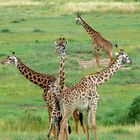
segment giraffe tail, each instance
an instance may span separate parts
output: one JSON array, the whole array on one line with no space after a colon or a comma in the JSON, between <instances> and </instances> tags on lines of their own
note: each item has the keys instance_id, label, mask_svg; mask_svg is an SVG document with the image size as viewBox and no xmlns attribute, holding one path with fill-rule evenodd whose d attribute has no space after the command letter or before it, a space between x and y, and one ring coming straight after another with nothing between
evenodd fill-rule
<instances>
[{"instance_id":1,"label":"giraffe tail","mask_svg":"<svg viewBox=\"0 0 140 140\"><path fill-rule=\"evenodd\" d=\"M71 128L71 127L68 123L68 131L70 135L72 131Z\"/></svg>"},{"instance_id":2,"label":"giraffe tail","mask_svg":"<svg viewBox=\"0 0 140 140\"><path fill-rule=\"evenodd\" d=\"M79 113L79 118L81 126L83 125L83 115L80 111Z\"/></svg>"}]
</instances>

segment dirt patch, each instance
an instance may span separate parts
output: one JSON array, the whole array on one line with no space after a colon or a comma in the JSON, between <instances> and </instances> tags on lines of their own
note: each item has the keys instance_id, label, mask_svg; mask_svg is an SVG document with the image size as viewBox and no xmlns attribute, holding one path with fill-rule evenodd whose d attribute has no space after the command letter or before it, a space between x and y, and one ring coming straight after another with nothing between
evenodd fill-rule
<instances>
[{"instance_id":1,"label":"dirt patch","mask_svg":"<svg viewBox=\"0 0 140 140\"><path fill-rule=\"evenodd\" d=\"M88 60L90 61L85 61L81 59L79 59L77 60L80 66L80 67L84 68L88 68L93 67L93 68L97 67L96 60L97 59L92 58L94 59ZM102 66L104 68L108 67L110 63L110 60L108 59L100 59L100 64L99 62L100 66ZM124 65L122 65L121 68L121 70L130 70L131 68L132 67L127 67Z\"/></svg>"},{"instance_id":2,"label":"dirt patch","mask_svg":"<svg viewBox=\"0 0 140 140\"><path fill-rule=\"evenodd\" d=\"M92 58L94 59L88 60L90 61L85 61L81 59L78 59L78 62L81 67L86 68L93 67L97 67L96 60L97 59ZM110 61L109 59L101 59L100 61L100 65L104 67L107 67L109 65Z\"/></svg>"}]
</instances>

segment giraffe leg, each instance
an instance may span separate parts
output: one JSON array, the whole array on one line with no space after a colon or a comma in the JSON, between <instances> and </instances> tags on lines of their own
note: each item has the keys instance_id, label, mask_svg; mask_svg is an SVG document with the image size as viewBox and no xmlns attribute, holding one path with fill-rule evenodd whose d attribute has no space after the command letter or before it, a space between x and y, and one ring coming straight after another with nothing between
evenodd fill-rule
<instances>
[{"instance_id":1,"label":"giraffe leg","mask_svg":"<svg viewBox=\"0 0 140 140\"><path fill-rule=\"evenodd\" d=\"M60 129L59 137L58 140L64 140L65 126L66 128L67 119L64 117L61 122Z\"/></svg>"},{"instance_id":2,"label":"giraffe leg","mask_svg":"<svg viewBox=\"0 0 140 140\"><path fill-rule=\"evenodd\" d=\"M50 137L51 132L55 140L56 138L56 129L54 125L52 128L48 128L51 130L48 130L48 132L47 136ZM47 104L49 118L49 123L51 123L51 118L52 108L48 105ZM49 133L49 131L50 131L50 132ZM49 134L49 135L48 136L48 134Z\"/></svg>"},{"instance_id":3,"label":"giraffe leg","mask_svg":"<svg viewBox=\"0 0 140 140\"><path fill-rule=\"evenodd\" d=\"M56 131L56 127L54 126L51 131L53 135L53 139L56 139L57 135Z\"/></svg>"},{"instance_id":4,"label":"giraffe leg","mask_svg":"<svg viewBox=\"0 0 140 140\"><path fill-rule=\"evenodd\" d=\"M68 127L67 127L67 124L68 124L68 120L73 111L69 111L64 113L62 120L61 120L61 123L60 123L60 133L59 133L59 137L58 140L64 140L64 133L66 128L67 129ZM68 136L68 140L69 140L69 136ZM69 135L69 134L66 134ZM67 128L66 127L67 127Z\"/></svg>"},{"instance_id":5,"label":"giraffe leg","mask_svg":"<svg viewBox=\"0 0 140 140\"><path fill-rule=\"evenodd\" d=\"M83 119L83 115L80 111L79 114L79 118L83 131L84 135L86 132L85 125Z\"/></svg>"},{"instance_id":6,"label":"giraffe leg","mask_svg":"<svg viewBox=\"0 0 140 140\"><path fill-rule=\"evenodd\" d=\"M93 127L94 139L97 140L97 136L96 127L96 121L95 112L97 111L92 110L92 114L91 112L92 118L92 123Z\"/></svg>"},{"instance_id":7,"label":"giraffe leg","mask_svg":"<svg viewBox=\"0 0 140 140\"><path fill-rule=\"evenodd\" d=\"M110 49L109 49L107 50L106 51L106 52L108 56L109 60L110 58L110 64L113 60L112 54L112 50Z\"/></svg>"},{"instance_id":8,"label":"giraffe leg","mask_svg":"<svg viewBox=\"0 0 140 140\"><path fill-rule=\"evenodd\" d=\"M50 126L48 130L47 138L48 137L50 137L51 131L54 126L54 121L53 120L55 119L51 119Z\"/></svg>"},{"instance_id":9,"label":"giraffe leg","mask_svg":"<svg viewBox=\"0 0 140 140\"><path fill-rule=\"evenodd\" d=\"M94 138L94 140L97 140L97 136L96 127L96 118L95 114L96 114L97 105L99 98L99 96L97 92L96 91L96 96L95 100L94 100L92 105L91 108L91 115L93 128Z\"/></svg>"},{"instance_id":10,"label":"giraffe leg","mask_svg":"<svg viewBox=\"0 0 140 140\"><path fill-rule=\"evenodd\" d=\"M87 140L90 140L90 111L88 109L87 113L86 124L87 136Z\"/></svg>"},{"instance_id":11,"label":"giraffe leg","mask_svg":"<svg viewBox=\"0 0 140 140\"><path fill-rule=\"evenodd\" d=\"M75 133L78 134L78 125L79 117L77 111L74 111L73 114L75 125Z\"/></svg>"},{"instance_id":12,"label":"giraffe leg","mask_svg":"<svg viewBox=\"0 0 140 140\"><path fill-rule=\"evenodd\" d=\"M99 58L100 60L99 54L99 50L96 46L94 49L94 51L96 59L97 68L99 68Z\"/></svg>"},{"instance_id":13,"label":"giraffe leg","mask_svg":"<svg viewBox=\"0 0 140 140\"><path fill-rule=\"evenodd\" d=\"M66 136L66 140L70 140L68 129L68 124L67 122L65 130Z\"/></svg>"},{"instance_id":14,"label":"giraffe leg","mask_svg":"<svg viewBox=\"0 0 140 140\"><path fill-rule=\"evenodd\" d=\"M56 124L56 137L54 139L58 140L58 138L60 130L58 122Z\"/></svg>"}]
</instances>

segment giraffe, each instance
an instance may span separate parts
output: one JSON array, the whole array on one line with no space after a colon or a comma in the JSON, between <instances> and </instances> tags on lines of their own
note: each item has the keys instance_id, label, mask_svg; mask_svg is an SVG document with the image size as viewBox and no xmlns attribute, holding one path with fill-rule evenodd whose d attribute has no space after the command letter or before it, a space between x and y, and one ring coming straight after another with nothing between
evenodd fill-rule
<instances>
[{"instance_id":1,"label":"giraffe","mask_svg":"<svg viewBox=\"0 0 140 140\"><path fill-rule=\"evenodd\" d=\"M57 131L56 139L58 139L59 129L59 124L62 117L59 106L59 100L57 96L57 91L53 91L52 88L53 90L53 84L54 86L53 82L50 86L51 99L52 109L51 116L50 127L49 127L47 136L50 137L50 134L53 127L55 126ZM62 92L64 87L65 73L65 66L64 68L65 60L65 50L68 42L67 41L65 38L59 38L56 42L55 40L56 50L56 51L60 53L60 62L59 66L60 64L59 73L59 79L56 81L59 81L58 84L59 82L58 93L62 94L60 93Z\"/></svg>"},{"instance_id":2,"label":"giraffe","mask_svg":"<svg viewBox=\"0 0 140 140\"><path fill-rule=\"evenodd\" d=\"M59 99L60 101L59 106L62 113L62 119L60 123L60 127L59 140L64 140L64 135L63 133L66 128L66 125L69 118L73 112L73 111L78 110L86 110L87 112L87 121L86 125L87 129L87 138L88 140L90 139L89 128L90 123L90 119L92 120L93 130L94 135L94 139L97 140L96 127L96 120L95 113L96 115L97 104L99 99L99 95L96 90L98 86L102 84L110 78L111 78L121 66L123 64L128 63L126 64L131 64L132 62L130 58L128 56L124 51L120 51L117 55L114 61L105 69L99 72L86 75L76 84L70 87L64 89L62 93L58 96L60 96ZM53 89L54 90L58 88L58 83L55 82Z\"/></svg>"},{"instance_id":3,"label":"giraffe","mask_svg":"<svg viewBox=\"0 0 140 140\"><path fill-rule=\"evenodd\" d=\"M52 113L51 117L50 128L48 130L48 135L46 136L50 137L50 134L53 127L55 125L57 129L57 135L56 139L58 138L59 130L59 123L62 117L59 106L59 95L60 93L61 94L64 88L65 72L65 66L64 68L65 60L65 50L68 42L67 41L65 38L60 38L56 41L55 41L57 53L58 51L60 54L60 66L59 75L59 79L57 80L59 84L58 86L58 90L54 90L53 92L53 82L50 86L50 92L52 96L51 95L52 103ZM79 112L74 111L73 113L74 119L76 119L75 121L76 125L76 133L78 130L77 131L78 127L77 129L78 126L78 122L76 120L78 120L78 112L80 116L81 113ZM81 121L81 125L83 129L83 132L85 132L85 127L83 121ZM68 136L68 132L66 128L66 136ZM57 94L58 91L59 94ZM81 115L80 119L82 117Z\"/></svg>"},{"instance_id":4,"label":"giraffe","mask_svg":"<svg viewBox=\"0 0 140 140\"><path fill-rule=\"evenodd\" d=\"M53 81L54 83L56 79L53 75L47 74L42 74L35 71L31 69L23 63L20 59L16 57L15 52L11 52L13 53L10 55L0 63L4 65L9 64L14 64L24 77L26 77L28 80L37 85L47 92L48 91L50 87L49 86Z\"/></svg>"},{"instance_id":5,"label":"giraffe","mask_svg":"<svg viewBox=\"0 0 140 140\"><path fill-rule=\"evenodd\" d=\"M100 33L96 31L91 27L88 25L86 21L82 18L80 14L77 14L77 18L75 19L77 24L79 24L83 26L86 31L90 36L92 39L92 43L93 49L95 54L97 67L99 67L99 58L100 60L99 52L101 49L105 51L108 56L108 57L110 60L111 63L113 59L112 52L112 50L115 45L116 49L118 46L117 44L113 45L112 44L112 43L104 38Z\"/></svg>"},{"instance_id":6,"label":"giraffe","mask_svg":"<svg viewBox=\"0 0 140 140\"><path fill-rule=\"evenodd\" d=\"M11 52L13 53L5 58L7 59L5 59L0 63L3 65L5 65L14 64L23 76L31 82L43 89L44 91L42 95L47 104L48 111L49 117L49 121L50 119L50 115L52 111L51 95L49 91L50 87L49 85L56 81L57 78L54 76L49 74L45 74L39 73L33 70L24 64L15 54L15 52ZM76 112L75 110L74 115L75 126L76 130L75 128L76 133L78 133L78 124L79 120L80 120L82 128L83 128L83 132L85 133L85 130L83 121L82 116L79 115L79 112ZM54 134L52 135L55 135L55 130L53 132Z\"/></svg>"}]
</instances>

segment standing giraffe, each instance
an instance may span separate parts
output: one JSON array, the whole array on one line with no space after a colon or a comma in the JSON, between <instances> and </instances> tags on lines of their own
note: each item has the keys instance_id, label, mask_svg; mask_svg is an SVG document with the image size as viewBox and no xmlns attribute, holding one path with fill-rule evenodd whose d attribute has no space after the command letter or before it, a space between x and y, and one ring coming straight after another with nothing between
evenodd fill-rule
<instances>
[{"instance_id":1,"label":"standing giraffe","mask_svg":"<svg viewBox=\"0 0 140 140\"><path fill-rule=\"evenodd\" d=\"M6 58L6 59L1 62L1 64L5 65L8 64L14 64L22 74L24 76L30 81L36 85L37 85L44 90L44 93L42 95L44 99L47 103L47 105L49 117L50 119L51 110L52 112L51 106L49 106L48 102L50 102L50 97L48 97L48 94L47 94L50 88L49 85L55 81L57 79L52 75L46 74L42 74L35 71L31 69L23 63L20 59L16 57L15 52L11 52L13 53Z\"/></svg>"},{"instance_id":2,"label":"standing giraffe","mask_svg":"<svg viewBox=\"0 0 140 140\"><path fill-rule=\"evenodd\" d=\"M42 74L35 71L31 69L23 63L20 59L16 57L15 52L14 52L1 62L2 65L13 64L17 67L17 68L22 74L24 76L30 81L35 84L42 88L44 91L44 93L42 95L44 99L47 103L48 112L49 116L49 121L50 119L50 115L52 111L51 95L49 91L50 87L49 85L56 81L56 78L52 75L46 74ZM80 116L78 112L74 112L74 118L76 126L74 127L78 128L78 123L79 119L80 121L82 125L81 125L83 129L83 132L85 132L84 125L83 121L82 116ZM78 129L75 129L76 133L78 132ZM55 135L55 130L53 131L54 135Z\"/></svg>"},{"instance_id":3,"label":"standing giraffe","mask_svg":"<svg viewBox=\"0 0 140 140\"><path fill-rule=\"evenodd\" d=\"M59 95L61 95L62 92L64 88L65 72L65 66L64 68L65 60L65 51L67 43L67 40L64 38L60 38L56 41L55 41L57 53L58 51L60 54L60 62L59 79L57 80L58 84L58 90L53 90L54 83L53 82L50 86L50 92L52 95L51 100L52 98L52 113L51 118L50 127L48 131L48 136L49 138L52 129L54 125L56 126L57 130L57 135L56 140L58 137L59 131L60 125L61 124L59 124L62 117L59 106ZM73 113L74 119L77 119L78 113L79 112L74 111ZM85 129L84 124L85 123L81 124L82 128L83 128L83 132L85 132ZM66 136L68 136L68 132L66 128ZM76 132L77 130L78 124L76 124ZM58 92L59 94L57 94ZM75 122L77 122L76 120Z\"/></svg>"},{"instance_id":4,"label":"standing giraffe","mask_svg":"<svg viewBox=\"0 0 140 140\"><path fill-rule=\"evenodd\" d=\"M59 124L62 117L59 106L59 100L57 96L57 92L52 90L54 84L52 83L50 86L51 100L52 108L51 117L50 126L48 130L48 135L46 136L50 137L50 134L53 127L56 126L57 136L56 134L56 139L58 139L59 129ZM56 42L55 40L56 50L56 51L60 53L60 64L59 75L59 79L56 81L59 81L58 84L59 82L58 87L58 93L62 94L60 93L62 92L64 87L65 73L65 66L64 68L65 60L65 51L67 44L67 40L66 42L65 38L59 38Z\"/></svg>"},{"instance_id":5,"label":"standing giraffe","mask_svg":"<svg viewBox=\"0 0 140 140\"><path fill-rule=\"evenodd\" d=\"M101 49L105 51L107 54L110 60L110 63L113 59L112 56L112 52L113 46L111 42L102 37L102 35L98 32L96 31L88 25L84 19L82 18L80 14L77 14L77 18L75 19L77 24L79 24L83 26L88 34L89 34L92 39L92 44L93 48L96 58L97 67L99 67L99 58L100 60L99 56L99 52ZM118 47L116 43L114 46L117 47Z\"/></svg>"},{"instance_id":6,"label":"standing giraffe","mask_svg":"<svg viewBox=\"0 0 140 140\"><path fill-rule=\"evenodd\" d=\"M90 139L89 131L90 119L92 119L93 130L94 136L94 140L97 140L96 127L96 119L95 114L97 109L97 105L99 98L99 96L96 90L96 88L107 80L120 68L123 63L126 63L131 64L132 62L130 58L128 56L124 51L120 51L122 52L118 53L114 61L105 69L100 72L90 74L85 76L76 84L70 87L64 89L60 96L60 107L62 114L62 119L60 123L60 127L59 140L64 140L64 130L66 129L66 125L71 114L76 110L86 110L87 112L87 125L86 123L87 129L87 136L88 140ZM57 88L57 85L54 86L53 89Z\"/></svg>"}]
</instances>

